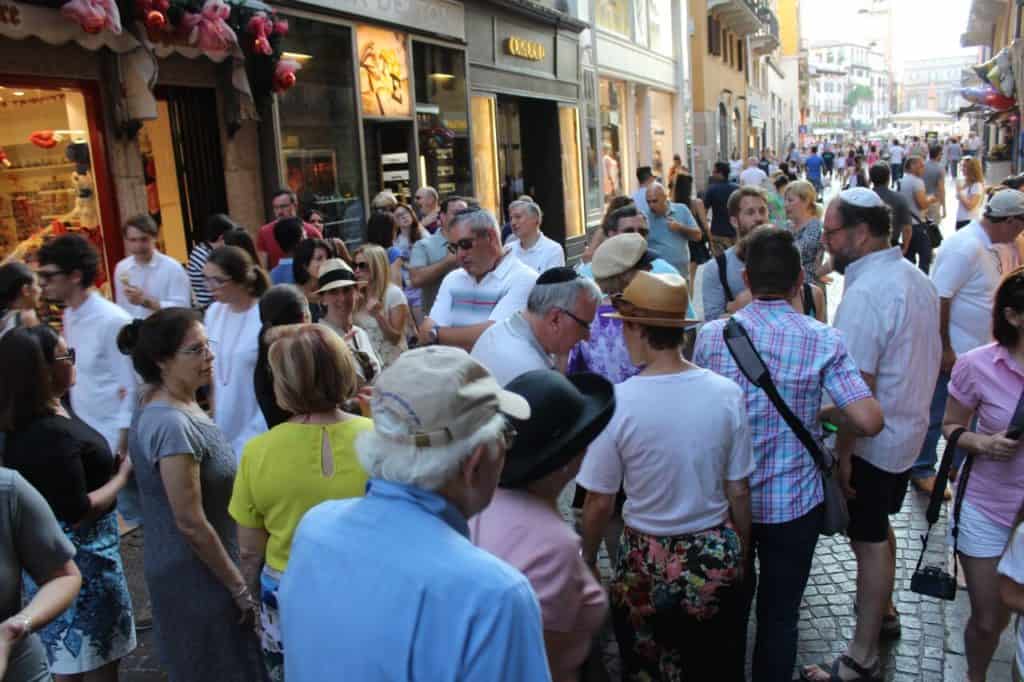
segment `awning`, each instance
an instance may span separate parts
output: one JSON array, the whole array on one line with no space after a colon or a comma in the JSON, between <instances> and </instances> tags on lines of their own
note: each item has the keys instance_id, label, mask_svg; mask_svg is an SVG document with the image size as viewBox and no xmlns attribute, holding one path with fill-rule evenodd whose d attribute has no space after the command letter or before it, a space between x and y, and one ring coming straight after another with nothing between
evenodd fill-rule
<instances>
[{"instance_id":1,"label":"awning","mask_svg":"<svg viewBox=\"0 0 1024 682\"><path fill-rule=\"evenodd\" d=\"M52 45L57 45L74 42L89 50L96 50L105 47L119 53L125 53L138 48L140 44L137 38L129 32L121 30L119 34L105 29L92 33L86 32L81 25L64 15L60 9L21 2L6 0L0 8L0 36L21 40L27 38L34 37Z\"/></svg>"}]
</instances>

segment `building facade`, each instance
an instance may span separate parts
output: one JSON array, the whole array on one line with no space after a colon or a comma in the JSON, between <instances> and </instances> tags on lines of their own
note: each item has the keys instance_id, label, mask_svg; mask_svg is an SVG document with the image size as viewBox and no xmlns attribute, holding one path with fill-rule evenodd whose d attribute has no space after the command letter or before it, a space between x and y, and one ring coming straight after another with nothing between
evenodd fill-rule
<instances>
[{"instance_id":1,"label":"building facade","mask_svg":"<svg viewBox=\"0 0 1024 682\"><path fill-rule=\"evenodd\" d=\"M963 103L959 91L964 86L965 72L978 62L975 55L919 60L909 60L904 63L900 91L900 111L926 110L954 114Z\"/></svg>"},{"instance_id":2,"label":"building facade","mask_svg":"<svg viewBox=\"0 0 1024 682\"><path fill-rule=\"evenodd\" d=\"M849 42L823 41L810 44L808 48L809 114L811 125L820 124L856 131L867 131L877 127L891 114L890 99L891 81L884 55L870 46Z\"/></svg>"},{"instance_id":3,"label":"building facade","mask_svg":"<svg viewBox=\"0 0 1024 682\"><path fill-rule=\"evenodd\" d=\"M744 157L759 151L758 146L765 135L765 115L773 101L764 97L762 88L748 88L752 60L759 63L766 52L774 52L780 42L779 24L771 4L765 0L689 0L691 33L689 42L693 99L693 168L699 187L704 185L715 161Z\"/></svg>"}]
</instances>

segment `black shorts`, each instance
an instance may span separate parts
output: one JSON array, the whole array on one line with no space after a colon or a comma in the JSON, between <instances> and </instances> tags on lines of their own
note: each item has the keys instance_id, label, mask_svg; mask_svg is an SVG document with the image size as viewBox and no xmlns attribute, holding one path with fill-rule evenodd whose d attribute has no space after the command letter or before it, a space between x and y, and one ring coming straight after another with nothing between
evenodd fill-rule
<instances>
[{"instance_id":1,"label":"black shorts","mask_svg":"<svg viewBox=\"0 0 1024 682\"><path fill-rule=\"evenodd\" d=\"M855 454L852 459L851 485L856 492L856 498L848 501L850 519L847 534L851 541L872 542L884 542L888 539L889 516L899 512L906 496L909 480L910 470L896 475L878 468Z\"/></svg>"}]
</instances>

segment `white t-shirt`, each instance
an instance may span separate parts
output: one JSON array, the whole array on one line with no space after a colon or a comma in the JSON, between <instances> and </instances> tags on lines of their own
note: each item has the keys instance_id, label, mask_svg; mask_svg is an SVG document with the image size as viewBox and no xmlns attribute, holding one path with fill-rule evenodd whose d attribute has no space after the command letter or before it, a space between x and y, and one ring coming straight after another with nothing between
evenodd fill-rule
<instances>
[{"instance_id":1,"label":"white t-shirt","mask_svg":"<svg viewBox=\"0 0 1024 682\"><path fill-rule=\"evenodd\" d=\"M890 158L890 164L903 164L905 151L903 147L898 145L894 145L889 148Z\"/></svg>"},{"instance_id":2,"label":"white t-shirt","mask_svg":"<svg viewBox=\"0 0 1024 682\"><path fill-rule=\"evenodd\" d=\"M755 469L750 431L743 392L734 382L702 368L669 375L635 376L615 386L616 410L609 424L588 449L576 480L582 487L601 494L615 494L623 482L627 498L623 511L624 523L638 531L659 537L699 532L720 525L730 517L723 482L748 478ZM695 398L684 402L683 395Z\"/></svg>"},{"instance_id":3,"label":"white t-shirt","mask_svg":"<svg viewBox=\"0 0 1024 682\"><path fill-rule=\"evenodd\" d=\"M1011 538L1006 550L997 567L998 573L1005 576L1019 584L1024 585L1024 523L1017 527ZM1024 616L1018 613L1016 619L1017 645L1016 664L1019 675L1024 678L1024 621Z\"/></svg>"},{"instance_id":4,"label":"white t-shirt","mask_svg":"<svg viewBox=\"0 0 1024 682\"><path fill-rule=\"evenodd\" d=\"M940 298L951 299L949 327L950 340L954 351L960 355L991 341L992 308L994 303L994 295L1001 278L1000 258L989 237L978 221L972 222L946 239L938 250L932 269L931 277Z\"/></svg>"},{"instance_id":5,"label":"white t-shirt","mask_svg":"<svg viewBox=\"0 0 1024 682\"><path fill-rule=\"evenodd\" d=\"M974 209L968 210L958 199L956 221L958 222L966 220L979 220L982 216L984 201L980 201ZM968 198L972 198L980 194L984 194L984 187L981 182L977 182L964 189L964 192Z\"/></svg>"},{"instance_id":6,"label":"white t-shirt","mask_svg":"<svg viewBox=\"0 0 1024 682\"><path fill-rule=\"evenodd\" d=\"M506 254L494 270L488 273L479 281L462 268L449 272L443 280L432 308L428 317L442 327L465 327L489 321L501 321L526 308L528 297L538 276L536 272L515 257Z\"/></svg>"},{"instance_id":7,"label":"white t-shirt","mask_svg":"<svg viewBox=\"0 0 1024 682\"><path fill-rule=\"evenodd\" d=\"M373 349L385 368L391 365L408 346L404 330L397 343L391 341L386 338L376 318L371 314L365 311L358 311L353 317L355 325L364 329L371 342ZM386 315L390 315L390 311L395 307L401 305L408 305L407 298L401 287L389 282L386 289L383 306Z\"/></svg>"},{"instance_id":8,"label":"white t-shirt","mask_svg":"<svg viewBox=\"0 0 1024 682\"><path fill-rule=\"evenodd\" d=\"M501 386L507 385L510 381L527 372L539 369L554 369L554 363L550 355L541 347L527 321L520 312L490 327L481 335L473 347L471 355L489 369Z\"/></svg>"},{"instance_id":9,"label":"white t-shirt","mask_svg":"<svg viewBox=\"0 0 1024 682\"><path fill-rule=\"evenodd\" d=\"M261 325L258 305L254 303L247 311L240 313L232 311L228 305L216 301L206 311L204 321L208 336L214 345L213 382L214 421L231 444L239 461L246 442L253 437L267 431L267 425L256 398L253 379L258 353L258 341Z\"/></svg>"},{"instance_id":10,"label":"white t-shirt","mask_svg":"<svg viewBox=\"0 0 1024 682\"><path fill-rule=\"evenodd\" d=\"M517 239L510 241L509 246L510 252L539 274L551 268L565 265L565 255L562 246L542 233L539 238L531 248L527 249L523 248L521 241Z\"/></svg>"},{"instance_id":11,"label":"white t-shirt","mask_svg":"<svg viewBox=\"0 0 1024 682\"><path fill-rule=\"evenodd\" d=\"M739 184L742 186L755 186L762 187L767 179L765 172L758 167L754 166L746 169L739 174Z\"/></svg>"}]
</instances>

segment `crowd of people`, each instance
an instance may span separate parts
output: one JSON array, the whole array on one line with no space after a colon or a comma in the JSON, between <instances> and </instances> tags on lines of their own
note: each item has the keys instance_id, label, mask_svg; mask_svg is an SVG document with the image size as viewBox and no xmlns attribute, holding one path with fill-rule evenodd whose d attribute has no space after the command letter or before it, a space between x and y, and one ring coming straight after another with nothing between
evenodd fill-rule
<instances>
[{"instance_id":1,"label":"crowd of people","mask_svg":"<svg viewBox=\"0 0 1024 682\"><path fill-rule=\"evenodd\" d=\"M750 666L755 682L791 680L795 670L801 602L824 521L827 483L834 476L848 503L847 535L857 566L856 626L841 656L798 672L806 680L881 680L880 640L901 636L894 595L897 548L890 517L903 508L909 484L934 492L938 441L964 427L955 527L972 610L964 637L969 681L983 681L1001 632L1024 605L1024 453L1017 439L1024 424L1024 273L1013 245L1024 229L1024 193L1005 185L985 190L977 158L961 151L963 222L933 256L918 249L919 226L944 217L945 168L928 170L953 158L949 147L911 148L900 158L895 143L844 157L838 146L748 160L742 169L722 161L699 196L690 170L678 162L666 183L642 166L632 196L614 194L576 266L543 230L544 210L528 195L510 202L506 228L474 199L420 188L411 207L385 191L373 199L364 242L354 249L323 234L323 215L301 209L288 189L272 196L273 219L251 235L225 215L212 215L185 268L157 250L159 227L146 215L124 221L125 258L113 270L111 301L97 290L100 256L84 237L68 233L43 244L32 262L0 265L0 429L4 434L0 480L0 680L117 680L119 661L136 648L136 621L119 552L121 534L141 525L145 539L144 574L162 666L172 682L280 680L381 679L591 682L608 679L597 643L610 622L627 680L744 680L749 618L757 621ZM791 420L819 439L834 430L837 467L824 472ZM746 338L775 387L753 380L730 338ZM844 276L842 297L830 321L825 290L834 272ZM64 307L60 325L40 324L40 298ZM822 205L823 181L841 170L844 189ZM572 512L563 493L574 484ZM604 551L612 572L597 568Z\"/></svg>"}]
</instances>

